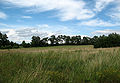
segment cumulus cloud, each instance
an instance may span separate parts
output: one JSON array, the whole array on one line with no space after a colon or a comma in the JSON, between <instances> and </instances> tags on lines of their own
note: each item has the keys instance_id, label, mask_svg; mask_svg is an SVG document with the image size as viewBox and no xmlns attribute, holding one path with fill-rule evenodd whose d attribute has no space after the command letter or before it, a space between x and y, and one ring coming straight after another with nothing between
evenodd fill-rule
<instances>
[{"instance_id":1,"label":"cumulus cloud","mask_svg":"<svg viewBox=\"0 0 120 83\"><path fill-rule=\"evenodd\" d=\"M0 11L0 18L2 19L6 19L7 17L7 15L3 12Z\"/></svg>"},{"instance_id":2,"label":"cumulus cloud","mask_svg":"<svg viewBox=\"0 0 120 83\"><path fill-rule=\"evenodd\" d=\"M95 19L93 20L88 21L84 21L80 23L79 24L79 25L86 26L101 27L107 27L120 26L120 24L119 23L115 23L107 22L99 19Z\"/></svg>"},{"instance_id":3,"label":"cumulus cloud","mask_svg":"<svg viewBox=\"0 0 120 83\"><path fill-rule=\"evenodd\" d=\"M22 29L2 29L0 30L3 34L7 34L7 35L9 39L9 40L20 43L24 40L28 42L30 42L33 35L34 36L40 36L41 38L50 36L54 34L55 33L49 32L47 32L41 31L35 28L24 28Z\"/></svg>"},{"instance_id":4,"label":"cumulus cloud","mask_svg":"<svg viewBox=\"0 0 120 83\"><path fill-rule=\"evenodd\" d=\"M7 35L9 39L9 40L20 43L24 40L28 42L32 41L31 40L32 35L33 36L37 36L44 37L49 35L50 34L46 32L42 32L35 30L37 29L31 28L27 28L23 29L2 29L0 30L3 34L7 34Z\"/></svg>"},{"instance_id":5,"label":"cumulus cloud","mask_svg":"<svg viewBox=\"0 0 120 83\"><path fill-rule=\"evenodd\" d=\"M98 30L94 32L92 32L92 34L99 35L104 35L102 34L107 35L111 33L116 33L120 34L120 30L115 30L107 29L105 30Z\"/></svg>"},{"instance_id":6,"label":"cumulus cloud","mask_svg":"<svg viewBox=\"0 0 120 83\"><path fill-rule=\"evenodd\" d=\"M90 4L88 5L86 1L82 0L58 0L60 1L56 0L43 0L45 1L41 0L1 0L2 3L8 4L13 6L28 9L25 11L30 12L42 12L54 10L57 12L53 15L56 17L59 17L61 21L66 21L75 19L76 20L80 20L93 18L95 16L110 4L115 4L117 8L114 8L114 10L118 11L116 12L111 12L109 16L113 18L118 17L119 19L120 15L120 12L118 12L120 10L120 0L92 0L96 3L91 5L94 5L93 8L89 7L91 4ZM23 16L23 18L32 18L29 16Z\"/></svg>"},{"instance_id":7,"label":"cumulus cloud","mask_svg":"<svg viewBox=\"0 0 120 83\"><path fill-rule=\"evenodd\" d=\"M61 21L75 20L79 20L82 22L78 24L81 26L94 27L113 27L120 26L119 21L118 21L120 18L120 0L93 0L95 3L92 4L92 9L91 7L91 3L89 6L86 1L86 0L49 0L12 0L0 0L0 2L7 4L8 5L6 6L22 8L27 10L25 10L26 12L24 13L28 13L30 12L34 13L38 12L37 13L49 11L54 11L53 17L54 16L60 18ZM63 26L50 26L46 24L42 25L40 24L33 26L35 27L29 27L31 26L26 27L21 25L21 26L8 25L6 24L0 23L0 26L2 26L2 28L7 27L8 29L2 29L0 30L4 33L7 33L11 40L18 41L26 40L30 41L30 37L34 35L38 35L42 37L45 36L49 36L53 34L57 35L62 33L62 34L66 33L70 35L74 30L75 33L75 29L73 30L67 27ZM104 14L103 12L102 14L103 16L98 16L100 12L104 10L111 2L113 7L114 8L106 9ZM96 31L93 33L99 33L97 32L105 33L105 34L111 31L112 33L112 30L102 30L104 31L99 30L101 31ZM0 18L4 19L8 17L7 16L5 13L1 12L0 13ZM110 16L113 19L111 20L110 18L110 21L104 21L109 19L105 18L102 17L106 16L106 15ZM21 18L28 19L33 18L30 16L21 16ZM24 21L23 19L21 20L16 20L19 22ZM107 10L111 10L113 12L108 13L109 11ZM117 22L115 21L112 20L117 18ZM9 29L12 28L13 27L17 29ZM27 39L24 38L28 37L27 38ZM107 12L107 14L105 13ZM97 20L96 18L97 16ZM114 5L116 6L113 6Z\"/></svg>"},{"instance_id":8,"label":"cumulus cloud","mask_svg":"<svg viewBox=\"0 0 120 83\"><path fill-rule=\"evenodd\" d=\"M30 42L33 35L34 36L40 36L42 38L46 37L50 37L52 35L57 35L55 36L63 34L68 34L65 32L67 32L71 33L69 32L73 31L68 28L64 26L50 26L46 24L41 25L37 25L33 27L27 26L19 26L15 25L17 26L13 25L15 26L15 29L12 28L12 25L11 25L0 23L3 27L6 27L1 29L0 28L0 32L4 33L2 34L7 34L8 37L10 41L12 41L20 43L24 40L27 42ZM10 28L11 26L11 30Z\"/></svg>"},{"instance_id":9,"label":"cumulus cloud","mask_svg":"<svg viewBox=\"0 0 120 83\"><path fill-rule=\"evenodd\" d=\"M53 1L49 0L43 0L45 1L41 0L2 0L3 3L6 3L14 5L18 7L22 7L22 8L24 7L29 9L27 11L37 12L41 12L53 10L57 10L58 11L56 16L57 16L63 21L65 21L75 19L79 20L84 19L92 18L95 14L89 9L86 9L86 3L82 0L58 0L60 1L56 0L51 0Z\"/></svg>"}]
</instances>

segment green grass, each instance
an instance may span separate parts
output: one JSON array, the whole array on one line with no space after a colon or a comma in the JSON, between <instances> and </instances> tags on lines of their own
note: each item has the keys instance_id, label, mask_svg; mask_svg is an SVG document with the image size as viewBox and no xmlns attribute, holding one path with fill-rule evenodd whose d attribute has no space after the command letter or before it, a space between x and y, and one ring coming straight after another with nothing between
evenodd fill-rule
<instances>
[{"instance_id":1,"label":"green grass","mask_svg":"<svg viewBox=\"0 0 120 83\"><path fill-rule=\"evenodd\" d=\"M53 47L49 47L31 48L25 48L6 50L0 50L0 83L120 83L120 49L119 47L115 48L106 48L94 49L93 46L57 46Z\"/></svg>"}]
</instances>

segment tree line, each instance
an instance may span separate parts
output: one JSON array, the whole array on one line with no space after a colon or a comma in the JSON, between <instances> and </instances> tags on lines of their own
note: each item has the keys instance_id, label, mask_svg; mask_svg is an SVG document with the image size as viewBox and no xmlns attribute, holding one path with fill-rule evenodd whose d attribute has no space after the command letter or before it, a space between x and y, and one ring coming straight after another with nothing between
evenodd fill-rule
<instances>
[{"instance_id":1,"label":"tree line","mask_svg":"<svg viewBox=\"0 0 120 83\"><path fill-rule=\"evenodd\" d=\"M72 36L72 37L64 35L60 35L56 37L57 36L53 35L49 37L50 38L46 37L41 39L39 36L33 36L31 42L30 43L26 43L24 40L21 45L24 47L41 47L52 46L67 45L92 45L91 40L90 42L91 38L89 37L83 37L83 39L81 39L81 36Z\"/></svg>"},{"instance_id":2,"label":"tree line","mask_svg":"<svg viewBox=\"0 0 120 83\"><path fill-rule=\"evenodd\" d=\"M8 38L6 34L2 34L0 31L0 48L3 49L8 49L15 48L19 48L19 44L13 42L8 40Z\"/></svg>"},{"instance_id":3,"label":"tree line","mask_svg":"<svg viewBox=\"0 0 120 83\"><path fill-rule=\"evenodd\" d=\"M57 36L53 35L49 37L41 38L38 36L33 36L31 41L30 43L26 43L24 40L21 44L18 44L8 40L8 38L6 34L2 34L0 31L0 47L1 49L16 48L22 47L26 48L31 47L41 47L52 46L67 45L94 45L94 48L102 48L113 47L120 46L120 35L116 33L112 33L107 36L103 35L99 36L95 36L91 38L92 37L83 37L82 39L80 35L76 36L72 36L60 35Z\"/></svg>"}]
</instances>

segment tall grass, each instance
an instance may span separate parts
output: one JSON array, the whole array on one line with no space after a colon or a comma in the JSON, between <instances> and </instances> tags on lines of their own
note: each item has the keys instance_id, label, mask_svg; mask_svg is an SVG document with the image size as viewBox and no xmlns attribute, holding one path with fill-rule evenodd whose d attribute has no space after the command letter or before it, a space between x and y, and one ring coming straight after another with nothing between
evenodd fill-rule
<instances>
[{"instance_id":1,"label":"tall grass","mask_svg":"<svg viewBox=\"0 0 120 83\"><path fill-rule=\"evenodd\" d=\"M57 47L53 47L33 48L27 48L7 50L0 50L0 83L120 83L120 48L110 48L98 49L94 49L93 46L59 46Z\"/></svg>"}]
</instances>

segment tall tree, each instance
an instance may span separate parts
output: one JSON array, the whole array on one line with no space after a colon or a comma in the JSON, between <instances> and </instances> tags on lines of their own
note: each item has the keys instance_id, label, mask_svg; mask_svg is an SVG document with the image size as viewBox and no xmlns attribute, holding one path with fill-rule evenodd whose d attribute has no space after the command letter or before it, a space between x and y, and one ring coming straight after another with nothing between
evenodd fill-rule
<instances>
[{"instance_id":1,"label":"tall tree","mask_svg":"<svg viewBox=\"0 0 120 83\"><path fill-rule=\"evenodd\" d=\"M71 39L70 36L65 36L64 34L63 38L65 42L66 45L69 45L71 43Z\"/></svg>"},{"instance_id":2,"label":"tall tree","mask_svg":"<svg viewBox=\"0 0 120 83\"><path fill-rule=\"evenodd\" d=\"M31 46L35 47L39 47L41 44L40 37L38 36L33 36L32 39Z\"/></svg>"},{"instance_id":3,"label":"tall tree","mask_svg":"<svg viewBox=\"0 0 120 83\"><path fill-rule=\"evenodd\" d=\"M57 42L56 43L56 39L55 35L53 35L49 38L49 42L50 41L52 46L56 44Z\"/></svg>"},{"instance_id":4,"label":"tall tree","mask_svg":"<svg viewBox=\"0 0 120 83\"><path fill-rule=\"evenodd\" d=\"M22 45L25 49L26 48L30 47L30 44L25 42L24 40L22 43Z\"/></svg>"},{"instance_id":5,"label":"tall tree","mask_svg":"<svg viewBox=\"0 0 120 83\"><path fill-rule=\"evenodd\" d=\"M63 44L64 39L63 41L63 35L59 35L57 38L58 45L59 44Z\"/></svg>"},{"instance_id":6,"label":"tall tree","mask_svg":"<svg viewBox=\"0 0 120 83\"><path fill-rule=\"evenodd\" d=\"M0 46L1 44L0 48L2 46L6 47L5 46L10 44L10 40L9 42L8 38L6 34L2 34L0 31Z\"/></svg>"},{"instance_id":7,"label":"tall tree","mask_svg":"<svg viewBox=\"0 0 120 83\"><path fill-rule=\"evenodd\" d=\"M48 37L44 38L41 40L42 46L48 46Z\"/></svg>"},{"instance_id":8,"label":"tall tree","mask_svg":"<svg viewBox=\"0 0 120 83\"><path fill-rule=\"evenodd\" d=\"M81 43L81 36L79 35L80 36L76 36L76 41L77 45L80 45Z\"/></svg>"},{"instance_id":9,"label":"tall tree","mask_svg":"<svg viewBox=\"0 0 120 83\"><path fill-rule=\"evenodd\" d=\"M83 45L89 45L90 43L91 38L89 37L83 37L82 42Z\"/></svg>"}]
</instances>

